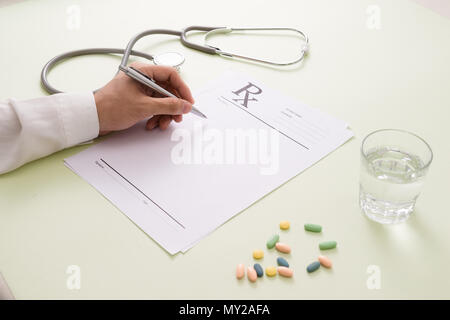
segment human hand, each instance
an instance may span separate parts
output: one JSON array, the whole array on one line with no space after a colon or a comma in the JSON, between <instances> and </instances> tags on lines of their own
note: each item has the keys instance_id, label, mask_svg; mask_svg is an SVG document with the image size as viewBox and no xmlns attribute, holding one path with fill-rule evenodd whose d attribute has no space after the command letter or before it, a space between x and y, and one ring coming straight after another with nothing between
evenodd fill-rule
<instances>
[{"instance_id":1,"label":"human hand","mask_svg":"<svg viewBox=\"0 0 450 320\"><path fill-rule=\"evenodd\" d=\"M156 81L158 85L173 93L181 99L165 97L126 75L121 71L108 83L94 94L99 122L100 130L99 135L107 134L112 131L116 131L126 129L132 126L136 123L144 119L151 118L147 121L146 128L148 130L158 127L163 130L167 129L173 119L176 122L182 122L182 115L190 112L194 101L190 91L177 72L174 68L162 66L156 66L140 63L132 63L131 66L147 75Z\"/></svg>"}]
</instances>

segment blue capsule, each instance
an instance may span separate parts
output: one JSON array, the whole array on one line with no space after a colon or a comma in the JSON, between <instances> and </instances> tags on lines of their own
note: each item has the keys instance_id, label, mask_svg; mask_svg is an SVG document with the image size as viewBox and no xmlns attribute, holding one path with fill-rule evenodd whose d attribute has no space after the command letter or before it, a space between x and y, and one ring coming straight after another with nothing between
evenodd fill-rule
<instances>
[{"instance_id":1,"label":"blue capsule","mask_svg":"<svg viewBox=\"0 0 450 320\"><path fill-rule=\"evenodd\" d=\"M315 271L320 268L320 262L318 261L316 261L307 266L307 272L310 273L314 272Z\"/></svg>"},{"instance_id":2,"label":"blue capsule","mask_svg":"<svg viewBox=\"0 0 450 320\"><path fill-rule=\"evenodd\" d=\"M257 277L261 277L265 274L264 273L263 269L260 264L256 263L255 265L254 263L254 268L257 274Z\"/></svg>"},{"instance_id":3,"label":"blue capsule","mask_svg":"<svg viewBox=\"0 0 450 320\"><path fill-rule=\"evenodd\" d=\"M282 257L278 257L277 259L277 263L279 266L283 266L289 268L289 264L286 259L285 259Z\"/></svg>"}]
</instances>

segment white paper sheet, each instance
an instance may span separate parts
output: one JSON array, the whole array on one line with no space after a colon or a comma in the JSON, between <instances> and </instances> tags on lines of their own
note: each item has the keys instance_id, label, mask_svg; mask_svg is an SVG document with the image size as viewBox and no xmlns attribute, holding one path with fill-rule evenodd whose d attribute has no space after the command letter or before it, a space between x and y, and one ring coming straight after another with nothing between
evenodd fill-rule
<instances>
[{"instance_id":1,"label":"white paper sheet","mask_svg":"<svg viewBox=\"0 0 450 320\"><path fill-rule=\"evenodd\" d=\"M66 165L88 182L114 204L145 232L171 254L186 251L222 224L347 141L353 135L345 123L290 99L245 75L229 73L212 82L207 88L195 95L198 108L209 117L205 121L191 114L185 115L182 123L173 125L166 131L144 129L145 123L140 123L128 130L117 134L65 160ZM242 135L246 138L236 142Z\"/></svg>"}]
</instances>

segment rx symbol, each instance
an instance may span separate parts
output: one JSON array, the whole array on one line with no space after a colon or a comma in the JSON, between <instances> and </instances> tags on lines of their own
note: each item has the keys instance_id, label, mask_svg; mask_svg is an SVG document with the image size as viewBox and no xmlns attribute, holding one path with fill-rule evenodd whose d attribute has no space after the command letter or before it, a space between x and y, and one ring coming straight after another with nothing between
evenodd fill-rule
<instances>
[{"instance_id":1,"label":"rx symbol","mask_svg":"<svg viewBox=\"0 0 450 320\"><path fill-rule=\"evenodd\" d=\"M238 102L243 106L247 108L248 108L248 102L251 101L258 101L256 98L252 97L250 99L250 95L258 95L262 93L261 89L255 85L249 82L248 85L247 85L240 89L236 91L231 92L237 96L241 96L241 93L245 92L244 98L239 98L233 99L233 101Z\"/></svg>"}]
</instances>

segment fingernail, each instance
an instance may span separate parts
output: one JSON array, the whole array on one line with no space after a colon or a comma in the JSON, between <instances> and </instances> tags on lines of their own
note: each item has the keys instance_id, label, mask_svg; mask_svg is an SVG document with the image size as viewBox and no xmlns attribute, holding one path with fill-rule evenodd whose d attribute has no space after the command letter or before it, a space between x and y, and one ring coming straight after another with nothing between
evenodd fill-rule
<instances>
[{"instance_id":1,"label":"fingernail","mask_svg":"<svg viewBox=\"0 0 450 320\"><path fill-rule=\"evenodd\" d=\"M192 107L192 105L188 102L185 101L183 107L183 114L185 114L189 112L190 112L190 111Z\"/></svg>"}]
</instances>

